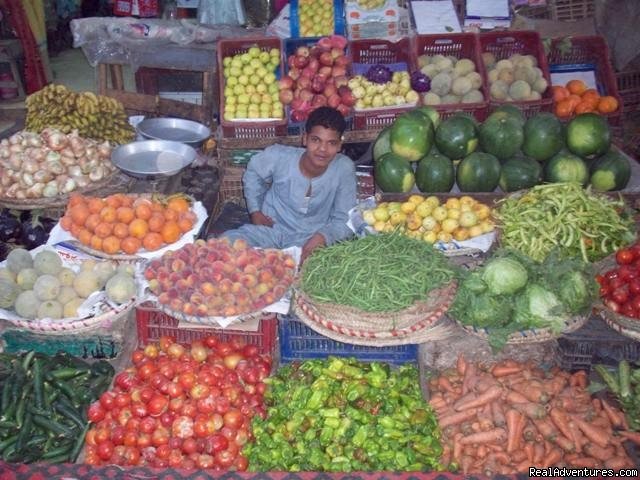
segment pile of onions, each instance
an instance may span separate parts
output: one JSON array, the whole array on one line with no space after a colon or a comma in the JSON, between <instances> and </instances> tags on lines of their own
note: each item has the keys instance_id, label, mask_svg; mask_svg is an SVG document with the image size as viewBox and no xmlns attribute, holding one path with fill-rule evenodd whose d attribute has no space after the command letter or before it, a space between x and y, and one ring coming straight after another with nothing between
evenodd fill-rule
<instances>
[{"instance_id":1,"label":"pile of onions","mask_svg":"<svg viewBox=\"0 0 640 480\"><path fill-rule=\"evenodd\" d=\"M67 194L78 188L83 188L110 175L116 169L110 160L112 146L106 141L101 143L91 139L86 139L79 136L76 129L68 135L50 127L39 133L21 131L0 142L0 197L20 199L51 197Z\"/></svg>"}]
</instances>

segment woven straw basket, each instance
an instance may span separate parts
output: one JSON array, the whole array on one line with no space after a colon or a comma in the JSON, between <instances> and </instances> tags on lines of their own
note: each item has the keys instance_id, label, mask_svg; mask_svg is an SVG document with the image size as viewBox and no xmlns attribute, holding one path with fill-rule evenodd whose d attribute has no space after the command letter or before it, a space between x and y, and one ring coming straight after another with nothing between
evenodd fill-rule
<instances>
[{"instance_id":1,"label":"woven straw basket","mask_svg":"<svg viewBox=\"0 0 640 480\"><path fill-rule=\"evenodd\" d=\"M332 339L348 343L373 346L382 346L420 343L443 335L442 328L433 329L449 307L455 295L457 283L452 282L430 292L425 300L416 302L411 306L398 312L367 312L353 307L328 303L314 302L299 288L295 290L294 310L296 314L307 326Z\"/></svg>"},{"instance_id":2,"label":"woven straw basket","mask_svg":"<svg viewBox=\"0 0 640 480\"><path fill-rule=\"evenodd\" d=\"M67 335L71 333L83 333L102 328L107 329L115 322L124 317L136 304L135 298L130 301L115 308L96 316L80 319L36 320L29 320L25 319L15 320L11 320L7 319L6 321L17 327L31 332L49 335Z\"/></svg>"},{"instance_id":3,"label":"woven straw basket","mask_svg":"<svg viewBox=\"0 0 640 480\"><path fill-rule=\"evenodd\" d=\"M561 331L557 333L548 328L542 328L526 329L520 330L509 335L506 343L511 345L516 344L525 344L545 342L556 339L564 334L572 332L583 326L588 320L588 315L573 316L566 322L564 327ZM466 325L456 319L451 317L457 324L467 332L478 337L486 339L489 337L490 329Z\"/></svg>"},{"instance_id":4,"label":"woven straw basket","mask_svg":"<svg viewBox=\"0 0 640 480\"><path fill-rule=\"evenodd\" d=\"M217 319L222 317L209 317L190 315L171 309L165 305L157 303L154 305L163 312L180 321L197 324L205 325L220 328L221 326ZM231 324L235 324L263 317L264 313L263 309L258 311L244 313L238 316Z\"/></svg>"}]
</instances>

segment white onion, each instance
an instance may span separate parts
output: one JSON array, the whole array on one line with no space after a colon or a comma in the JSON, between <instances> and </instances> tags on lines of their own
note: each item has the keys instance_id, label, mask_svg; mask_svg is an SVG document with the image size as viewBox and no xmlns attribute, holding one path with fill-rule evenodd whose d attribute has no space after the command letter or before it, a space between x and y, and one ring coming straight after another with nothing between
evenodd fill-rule
<instances>
[{"instance_id":1,"label":"white onion","mask_svg":"<svg viewBox=\"0 0 640 480\"><path fill-rule=\"evenodd\" d=\"M9 166L13 169L20 169L22 165L22 157L20 154L12 153L9 159Z\"/></svg>"},{"instance_id":2,"label":"white onion","mask_svg":"<svg viewBox=\"0 0 640 480\"><path fill-rule=\"evenodd\" d=\"M38 182L45 183L51 180L53 177L52 173L46 170L42 169L41 169L36 172L35 172L33 176L35 181Z\"/></svg>"},{"instance_id":3,"label":"white onion","mask_svg":"<svg viewBox=\"0 0 640 480\"><path fill-rule=\"evenodd\" d=\"M54 197L58 195L59 194L59 190L58 186L57 181L53 180L45 184L45 185L43 189L42 194L44 197Z\"/></svg>"},{"instance_id":4,"label":"white onion","mask_svg":"<svg viewBox=\"0 0 640 480\"><path fill-rule=\"evenodd\" d=\"M111 157L112 149L111 144L107 141L104 142L98 145L98 152L99 156L103 158L108 159Z\"/></svg>"},{"instance_id":5,"label":"white onion","mask_svg":"<svg viewBox=\"0 0 640 480\"><path fill-rule=\"evenodd\" d=\"M28 173L32 174L40 170L40 165L37 161L29 159L27 159L22 162L22 170Z\"/></svg>"},{"instance_id":6,"label":"white onion","mask_svg":"<svg viewBox=\"0 0 640 480\"><path fill-rule=\"evenodd\" d=\"M28 187L33 186L34 182L35 184L34 178L32 174L27 172L23 172L21 178L21 182L24 187Z\"/></svg>"},{"instance_id":7,"label":"white onion","mask_svg":"<svg viewBox=\"0 0 640 480\"><path fill-rule=\"evenodd\" d=\"M34 185L30 187L25 191L27 198L38 198L42 197L42 193L45 185L44 183L35 183Z\"/></svg>"},{"instance_id":8,"label":"white onion","mask_svg":"<svg viewBox=\"0 0 640 480\"><path fill-rule=\"evenodd\" d=\"M44 165L45 169L56 175L59 175L65 172L66 170L63 164L60 162L56 160L48 160L50 161L46 161Z\"/></svg>"},{"instance_id":9,"label":"white onion","mask_svg":"<svg viewBox=\"0 0 640 480\"><path fill-rule=\"evenodd\" d=\"M77 161L76 158L64 155L60 157L60 161L63 165L68 166L69 166L77 165Z\"/></svg>"},{"instance_id":10,"label":"white onion","mask_svg":"<svg viewBox=\"0 0 640 480\"><path fill-rule=\"evenodd\" d=\"M85 175L81 175L79 176L75 176L74 178L76 182L78 187L81 188L88 186L91 182L91 180Z\"/></svg>"},{"instance_id":11,"label":"white onion","mask_svg":"<svg viewBox=\"0 0 640 480\"><path fill-rule=\"evenodd\" d=\"M11 153L11 152L8 146L4 145L0 146L0 158L1 158L5 159L10 157Z\"/></svg>"},{"instance_id":12,"label":"white onion","mask_svg":"<svg viewBox=\"0 0 640 480\"><path fill-rule=\"evenodd\" d=\"M22 145L18 144L12 144L9 148L10 152L12 153L16 153L21 154L24 152L24 148Z\"/></svg>"},{"instance_id":13,"label":"white onion","mask_svg":"<svg viewBox=\"0 0 640 480\"><path fill-rule=\"evenodd\" d=\"M102 165L99 165L90 171L89 176L89 178L93 181L97 181L102 179L105 175L105 173L104 169Z\"/></svg>"}]
</instances>

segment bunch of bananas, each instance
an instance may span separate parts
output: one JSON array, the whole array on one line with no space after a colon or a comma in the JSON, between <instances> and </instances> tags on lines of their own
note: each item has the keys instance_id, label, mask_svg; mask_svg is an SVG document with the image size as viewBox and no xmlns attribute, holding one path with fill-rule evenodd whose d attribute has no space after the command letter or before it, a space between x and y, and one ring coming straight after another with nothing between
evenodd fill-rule
<instances>
[{"instance_id":1,"label":"bunch of bananas","mask_svg":"<svg viewBox=\"0 0 640 480\"><path fill-rule=\"evenodd\" d=\"M69 134L73 129L78 130L80 136L101 141L109 141L119 144L124 144L134 140L135 132L133 128L128 122L128 117L121 102L111 97L99 95L89 92L76 93L69 90L63 85L49 84L42 89L28 96L26 100L27 111L26 124L26 129L38 133L49 126Z\"/></svg>"}]
</instances>

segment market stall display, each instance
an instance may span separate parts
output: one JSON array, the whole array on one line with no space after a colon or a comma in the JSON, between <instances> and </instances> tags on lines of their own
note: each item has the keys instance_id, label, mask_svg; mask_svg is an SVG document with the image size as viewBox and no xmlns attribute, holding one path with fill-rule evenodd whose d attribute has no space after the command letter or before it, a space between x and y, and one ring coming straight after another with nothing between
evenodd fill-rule
<instances>
[{"instance_id":1,"label":"market stall display","mask_svg":"<svg viewBox=\"0 0 640 480\"><path fill-rule=\"evenodd\" d=\"M68 134L76 129L82 137L122 144L130 142L135 136L135 131L128 121L127 115L122 104L114 98L89 92L76 93L69 90L64 85L49 84L40 90L28 96L26 102L27 110L26 129L38 133L47 128L54 128Z\"/></svg>"},{"instance_id":2,"label":"market stall display","mask_svg":"<svg viewBox=\"0 0 640 480\"><path fill-rule=\"evenodd\" d=\"M628 424L628 429L634 432L623 432L625 437L640 446L640 435L637 433L640 429L640 399L638 394L640 382L640 370L631 366L625 359L618 363L617 367L611 368L604 365L595 365L594 369L602 379L605 387L616 399L620 404L625 415L624 419L618 419L619 427ZM604 407L609 407L609 404L603 398L602 402Z\"/></svg>"},{"instance_id":3,"label":"market stall display","mask_svg":"<svg viewBox=\"0 0 640 480\"><path fill-rule=\"evenodd\" d=\"M0 261L4 260L12 248L17 247L21 247L27 250L31 250L46 243L50 232L57 222L57 220L44 215L42 210L26 210L18 212L3 208L0 214L0 252Z\"/></svg>"}]
</instances>

